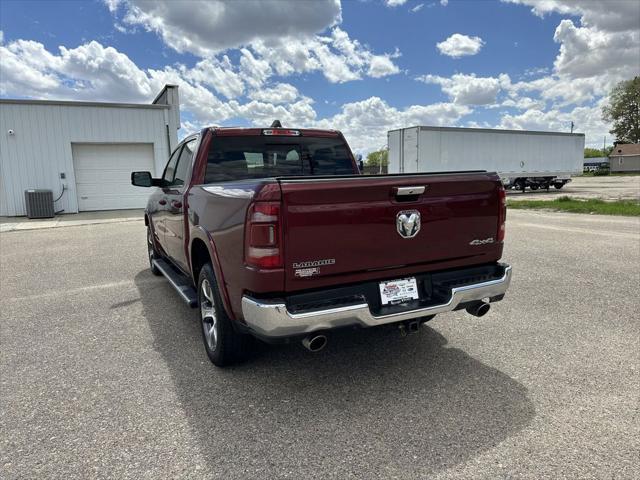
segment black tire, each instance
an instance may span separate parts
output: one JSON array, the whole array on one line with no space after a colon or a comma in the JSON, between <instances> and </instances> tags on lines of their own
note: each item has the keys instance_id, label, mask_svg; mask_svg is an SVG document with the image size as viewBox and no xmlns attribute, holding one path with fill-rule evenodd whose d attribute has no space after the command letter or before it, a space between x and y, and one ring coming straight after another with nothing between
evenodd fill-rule
<instances>
[{"instance_id":1,"label":"black tire","mask_svg":"<svg viewBox=\"0 0 640 480\"><path fill-rule=\"evenodd\" d=\"M554 187L559 190L565 185L563 184L554 184Z\"/></svg>"},{"instance_id":2,"label":"black tire","mask_svg":"<svg viewBox=\"0 0 640 480\"><path fill-rule=\"evenodd\" d=\"M539 186L536 184L532 184L530 187L530 189L536 191L534 190L538 190Z\"/></svg>"},{"instance_id":3,"label":"black tire","mask_svg":"<svg viewBox=\"0 0 640 480\"><path fill-rule=\"evenodd\" d=\"M220 367L237 363L245 359L250 348L252 338L248 335L236 332L223 306L216 280L211 264L207 263L202 268L199 275L198 286L199 315L203 341L207 355L212 363Z\"/></svg>"},{"instance_id":4,"label":"black tire","mask_svg":"<svg viewBox=\"0 0 640 480\"><path fill-rule=\"evenodd\" d=\"M147 238L148 256L150 269L153 275L160 276L162 275L161 271L153 264L153 260L160 258L160 257L156 249L153 241L151 227L147 225Z\"/></svg>"}]
</instances>

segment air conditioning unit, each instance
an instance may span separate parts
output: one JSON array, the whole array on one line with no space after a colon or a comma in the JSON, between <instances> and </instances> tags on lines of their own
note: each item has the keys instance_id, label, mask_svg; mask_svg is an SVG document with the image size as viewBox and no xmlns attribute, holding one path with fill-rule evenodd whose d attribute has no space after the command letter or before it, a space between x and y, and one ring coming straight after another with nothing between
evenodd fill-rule
<instances>
[{"instance_id":1,"label":"air conditioning unit","mask_svg":"<svg viewBox=\"0 0 640 480\"><path fill-rule=\"evenodd\" d=\"M53 193L51 190L25 190L25 201L28 218L32 219L35 218L52 218L55 214L54 208Z\"/></svg>"}]
</instances>

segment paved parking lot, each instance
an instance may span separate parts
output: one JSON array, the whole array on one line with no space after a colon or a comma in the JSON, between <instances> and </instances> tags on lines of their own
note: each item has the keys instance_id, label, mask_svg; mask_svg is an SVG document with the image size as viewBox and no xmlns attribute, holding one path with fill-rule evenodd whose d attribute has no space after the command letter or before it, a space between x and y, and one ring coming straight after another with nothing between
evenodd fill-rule
<instances>
[{"instance_id":1,"label":"paved parking lot","mask_svg":"<svg viewBox=\"0 0 640 480\"><path fill-rule=\"evenodd\" d=\"M629 175L627 176L604 176L600 177L586 176L573 177L571 182L559 190L552 188L548 192L544 190L532 191L528 188L525 193L518 191L512 190L508 192L510 199L515 200L521 199L532 200L546 200L555 198L566 195L577 198L601 198L607 200L633 200L640 201L640 175Z\"/></svg>"},{"instance_id":2,"label":"paved parking lot","mask_svg":"<svg viewBox=\"0 0 640 480\"><path fill-rule=\"evenodd\" d=\"M639 395L640 219L509 211L506 258L516 270L510 292L483 320L460 313L439 316L416 334L402 339L393 328L344 333L333 338L326 350L313 356L297 345L262 348L248 363L222 371L212 366L204 355L195 313L182 304L167 282L152 276L146 267L144 226L140 221L4 233L0 236L1 326L0 478L263 478L423 478L640 478L638 454L640 447Z\"/></svg>"}]
</instances>

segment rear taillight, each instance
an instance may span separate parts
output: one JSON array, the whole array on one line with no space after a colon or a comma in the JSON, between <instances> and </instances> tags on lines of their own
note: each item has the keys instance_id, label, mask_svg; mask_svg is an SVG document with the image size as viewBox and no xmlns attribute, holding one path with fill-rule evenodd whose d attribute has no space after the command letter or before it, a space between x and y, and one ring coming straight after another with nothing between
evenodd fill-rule
<instances>
[{"instance_id":1,"label":"rear taillight","mask_svg":"<svg viewBox=\"0 0 640 480\"><path fill-rule=\"evenodd\" d=\"M498 192L499 206L498 221L498 225L497 242L503 242L505 237L505 230L506 212L507 208L506 203L506 192L503 185L500 184Z\"/></svg>"},{"instance_id":2,"label":"rear taillight","mask_svg":"<svg viewBox=\"0 0 640 480\"><path fill-rule=\"evenodd\" d=\"M265 269L282 267L283 263L281 246L282 244L282 233L280 221L280 202L256 202L251 205L248 211L245 229L245 260L248 265L258 268Z\"/></svg>"}]
</instances>

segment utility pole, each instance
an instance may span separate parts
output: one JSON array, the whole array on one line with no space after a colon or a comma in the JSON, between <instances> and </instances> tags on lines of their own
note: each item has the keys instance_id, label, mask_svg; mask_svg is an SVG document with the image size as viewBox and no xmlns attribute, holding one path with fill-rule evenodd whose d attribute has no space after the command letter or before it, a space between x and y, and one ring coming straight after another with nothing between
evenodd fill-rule
<instances>
[{"instance_id":1,"label":"utility pole","mask_svg":"<svg viewBox=\"0 0 640 480\"><path fill-rule=\"evenodd\" d=\"M574 123L575 122L571 121L571 133L573 133L574 127Z\"/></svg>"},{"instance_id":2,"label":"utility pole","mask_svg":"<svg viewBox=\"0 0 640 480\"><path fill-rule=\"evenodd\" d=\"M603 147L602 152L603 150L603 155L606 156L606 134L603 139Z\"/></svg>"}]
</instances>

